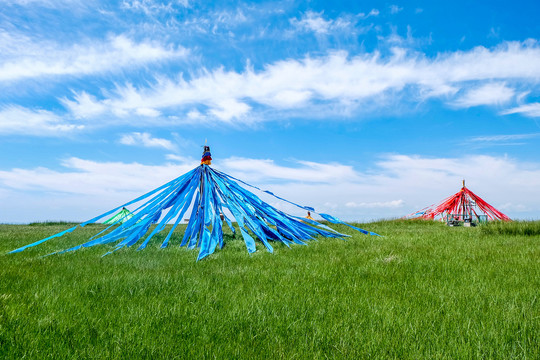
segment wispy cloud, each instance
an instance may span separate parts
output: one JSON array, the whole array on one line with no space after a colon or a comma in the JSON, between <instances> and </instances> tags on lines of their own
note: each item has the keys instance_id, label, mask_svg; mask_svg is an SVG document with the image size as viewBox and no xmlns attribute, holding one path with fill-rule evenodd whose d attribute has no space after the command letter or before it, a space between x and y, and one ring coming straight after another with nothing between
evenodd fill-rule
<instances>
[{"instance_id":1,"label":"wispy cloud","mask_svg":"<svg viewBox=\"0 0 540 360\"><path fill-rule=\"evenodd\" d=\"M60 100L67 109L78 118L90 118L94 116L102 113L106 110L106 106L101 103L93 96L83 91L74 95L74 100L69 100L66 98L61 98Z\"/></svg>"},{"instance_id":2,"label":"wispy cloud","mask_svg":"<svg viewBox=\"0 0 540 360\"><path fill-rule=\"evenodd\" d=\"M505 115L512 114L523 114L524 116L531 117L540 117L540 103L529 103L531 104L526 104L515 107L501 112L501 114Z\"/></svg>"},{"instance_id":3,"label":"wispy cloud","mask_svg":"<svg viewBox=\"0 0 540 360\"><path fill-rule=\"evenodd\" d=\"M68 122L63 118L50 111L44 110L33 110L18 106L7 106L0 109L0 135L13 134L36 136L63 136L67 133L83 129L84 125Z\"/></svg>"},{"instance_id":4,"label":"wispy cloud","mask_svg":"<svg viewBox=\"0 0 540 360\"><path fill-rule=\"evenodd\" d=\"M324 103L339 112L356 107L360 111L365 111L360 105L369 100L373 108L385 94L402 97L411 101L439 98L462 107L498 104L510 100L514 95L514 91L507 83L516 83L534 90L540 75L540 46L535 42L516 43L503 43L494 49L479 47L470 51L441 54L433 59L403 48L395 48L392 55L384 58L377 52L351 57L346 52L337 52L321 57L308 57L301 60L286 60L267 65L262 71L256 71L249 67L244 72L226 71L220 68L210 72L206 71L190 80L161 78L149 87L134 88L130 85L119 87L114 92L102 90L110 96L100 101L86 97L84 102L76 100L82 95L76 95L69 107L76 110L79 103L94 109L102 108L102 113L127 115L137 113L137 109L146 108L167 113L166 109L184 109L191 112L196 105L198 112L216 119L229 122L246 122L246 116L257 109L306 110L305 115L313 116L308 110L318 103ZM531 117L538 113L537 107L533 105L509 110L504 113L523 112ZM73 114L78 117L86 116L83 110Z\"/></svg>"},{"instance_id":5,"label":"wispy cloud","mask_svg":"<svg viewBox=\"0 0 540 360\"><path fill-rule=\"evenodd\" d=\"M162 12L168 13L175 12L176 5L180 5L183 7L189 7L189 0L181 0L165 2L161 1L149 0L123 0L121 7L129 10L142 12L147 15L151 15L156 14Z\"/></svg>"},{"instance_id":6,"label":"wispy cloud","mask_svg":"<svg viewBox=\"0 0 540 360\"><path fill-rule=\"evenodd\" d=\"M496 135L491 135L471 137L462 144L474 149L478 149L494 147L520 146L524 146L530 143L528 140L540 137L540 133L532 133L528 134L518 134Z\"/></svg>"},{"instance_id":7,"label":"wispy cloud","mask_svg":"<svg viewBox=\"0 0 540 360\"><path fill-rule=\"evenodd\" d=\"M295 27L300 30L306 31L313 32L317 34L327 34L337 30L341 31L344 29L349 28L354 25L348 20L344 18L340 17L336 19L331 19L325 20L322 12L318 13L311 11L307 11L301 19L294 18L290 19L290 23Z\"/></svg>"},{"instance_id":8,"label":"wispy cloud","mask_svg":"<svg viewBox=\"0 0 540 360\"><path fill-rule=\"evenodd\" d=\"M219 161L219 165L237 174L242 178L251 181L286 180L307 183L327 183L351 181L358 177L352 167L340 164L325 164L303 161L297 161L295 167L278 165L272 160L254 159L234 157Z\"/></svg>"},{"instance_id":9,"label":"wispy cloud","mask_svg":"<svg viewBox=\"0 0 540 360\"><path fill-rule=\"evenodd\" d=\"M494 28L495 27L491 27L488 36L489 38L493 38L497 39L500 38L500 27Z\"/></svg>"},{"instance_id":10,"label":"wispy cloud","mask_svg":"<svg viewBox=\"0 0 540 360\"><path fill-rule=\"evenodd\" d=\"M159 61L182 58L189 53L185 48L163 44L153 41L136 42L124 35L111 36L104 41L89 40L85 42L70 46L62 45L49 41L37 42L23 35L15 35L4 33L1 34L4 41L0 46L0 50L4 50L0 56L0 81L14 81L22 79L51 76L74 75L78 76L109 71L116 72L123 68L128 68ZM14 46L15 50L10 45Z\"/></svg>"},{"instance_id":11,"label":"wispy cloud","mask_svg":"<svg viewBox=\"0 0 540 360\"><path fill-rule=\"evenodd\" d=\"M250 106L244 103L240 102L235 99L222 99L224 100L217 101L214 107L208 112L213 115L218 119L223 121L228 122L234 119L239 120L251 110Z\"/></svg>"},{"instance_id":12,"label":"wispy cloud","mask_svg":"<svg viewBox=\"0 0 540 360\"><path fill-rule=\"evenodd\" d=\"M378 11L380 10L373 8L369 13L365 14L366 13L361 13L357 14L358 17L362 19L366 19L373 16L378 16L380 12Z\"/></svg>"},{"instance_id":13,"label":"wispy cloud","mask_svg":"<svg viewBox=\"0 0 540 360\"><path fill-rule=\"evenodd\" d=\"M533 133L529 134L520 134L502 135L482 136L474 137L470 139L471 141L480 142L489 142L510 141L528 139L535 138L540 136L540 133Z\"/></svg>"},{"instance_id":14,"label":"wispy cloud","mask_svg":"<svg viewBox=\"0 0 540 360\"><path fill-rule=\"evenodd\" d=\"M8 5L29 6L40 6L48 8L54 8L72 6L79 6L94 2L92 0L88 1L80 0L0 0L0 2Z\"/></svg>"},{"instance_id":15,"label":"wispy cloud","mask_svg":"<svg viewBox=\"0 0 540 360\"><path fill-rule=\"evenodd\" d=\"M52 170L41 167L33 169L26 169L16 168L9 171L0 171L0 180L3 186L14 189L29 190L41 190L45 189L49 191L64 193L94 195L98 194L102 195L117 192L125 192L136 193L145 192L165 182L178 176L178 171L188 171L192 168L176 164L170 164L154 166L137 163L105 162L99 162L73 157L62 161L63 171Z\"/></svg>"},{"instance_id":16,"label":"wispy cloud","mask_svg":"<svg viewBox=\"0 0 540 360\"><path fill-rule=\"evenodd\" d=\"M390 5L389 7L391 15L392 14L396 14L402 11L403 9L403 8L397 5Z\"/></svg>"},{"instance_id":17,"label":"wispy cloud","mask_svg":"<svg viewBox=\"0 0 540 360\"><path fill-rule=\"evenodd\" d=\"M407 155L388 155L381 158L369 172L364 172L339 164L318 163L299 161L291 163L287 166L278 165L272 160L241 158L218 159L214 167L297 203L311 205L321 212L331 211L338 216L351 220L399 217L438 201L459 190L462 179L466 179L469 187L496 207L503 205L511 211L510 216L537 213L540 209L537 200L540 196L540 163L523 163L507 157L471 156L464 158L431 158ZM24 169L20 168L0 172L0 188L5 190L3 197L18 191L37 191L41 194L72 194L73 198L65 210L64 217L80 205L80 200L91 195L107 195L107 202L112 207L154 188L197 166L197 160L168 156L178 162L159 165L147 165L139 163L99 162L76 158L68 158L62 163L64 170L53 170L45 168ZM287 211L301 212L261 193L251 189L266 200ZM33 205L36 200L29 199L29 203L24 204L25 213L37 209L33 215L38 220L44 213ZM92 205L94 210L89 216L105 210L103 200Z\"/></svg>"},{"instance_id":18,"label":"wispy cloud","mask_svg":"<svg viewBox=\"0 0 540 360\"><path fill-rule=\"evenodd\" d=\"M514 89L507 87L505 83L488 83L476 88L469 89L466 93L454 101L454 106L465 108L482 105L500 105L509 101L514 97L515 93Z\"/></svg>"},{"instance_id":19,"label":"wispy cloud","mask_svg":"<svg viewBox=\"0 0 540 360\"><path fill-rule=\"evenodd\" d=\"M121 144L133 146L138 146L154 148L161 148L172 151L176 151L178 147L169 140L161 138L156 138L151 136L151 134L144 132L142 133L138 132L134 132L129 134L125 134L121 137L119 141Z\"/></svg>"},{"instance_id":20,"label":"wispy cloud","mask_svg":"<svg viewBox=\"0 0 540 360\"><path fill-rule=\"evenodd\" d=\"M404 202L404 201L400 199L401 200L395 200L384 202L368 202L370 203L363 202L359 203L353 202L349 202L345 204L346 207L353 208L398 208L403 206Z\"/></svg>"},{"instance_id":21,"label":"wispy cloud","mask_svg":"<svg viewBox=\"0 0 540 360\"><path fill-rule=\"evenodd\" d=\"M196 16L189 17L185 20L176 24L179 28L188 33L210 34L215 35L224 35L228 37L234 37L234 34L230 32L238 27L254 21L256 19L261 17L260 12L266 10L256 7L241 7L243 8L214 10L204 14L199 14ZM266 12L264 15L267 16Z\"/></svg>"}]
</instances>

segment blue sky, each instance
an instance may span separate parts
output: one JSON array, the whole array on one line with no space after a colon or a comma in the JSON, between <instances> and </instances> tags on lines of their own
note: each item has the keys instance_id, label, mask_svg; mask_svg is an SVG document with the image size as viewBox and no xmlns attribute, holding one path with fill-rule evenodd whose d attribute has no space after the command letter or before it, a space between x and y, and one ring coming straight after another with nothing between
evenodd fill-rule
<instances>
[{"instance_id":1,"label":"blue sky","mask_svg":"<svg viewBox=\"0 0 540 360\"><path fill-rule=\"evenodd\" d=\"M94 0L0 0L0 223L54 220L84 220L147 191L197 166L205 139L212 148L214 167L294 201L349 220L368 220L403 216L457 192L464 178L470 189L513 218L540 219L540 27L538 19L540 5L534 1L460 1L448 2L418 1L396 2L306 1L228 2L128 0L115 2ZM268 198L275 205L287 211L297 211Z\"/></svg>"}]
</instances>

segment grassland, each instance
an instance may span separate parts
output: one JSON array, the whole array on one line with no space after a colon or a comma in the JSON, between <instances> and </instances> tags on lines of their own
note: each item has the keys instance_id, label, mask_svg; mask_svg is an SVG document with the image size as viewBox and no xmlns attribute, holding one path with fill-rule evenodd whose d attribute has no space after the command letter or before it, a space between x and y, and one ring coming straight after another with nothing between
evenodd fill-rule
<instances>
[{"instance_id":1,"label":"grassland","mask_svg":"<svg viewBox=\"0 0 540 360\"><path fill-rule=\"evenodd\" d=\"M367 229L386 235L382 238L366 236L338 226L338 230L353 235L349 240L321 239L306 246L275 246L275 254L270 254L261 249L250 257L241 240L228 235L226 248L203 261L196 263L197 253L177 246L161 249L155 244L142 251L127 249L102 258L107 246L47 257L39 256L83 242L100 226L90 226L19 254L3 255L7 251L65 229L67 224L0 225L0 359L70 359L79 358L224 359L423 358L460 359L465 358L540 359L540 224L533 222L489 225L475 228L449 228L439 223L407 221L383 221L365 225Z\"/></svg>"}]
</instances>

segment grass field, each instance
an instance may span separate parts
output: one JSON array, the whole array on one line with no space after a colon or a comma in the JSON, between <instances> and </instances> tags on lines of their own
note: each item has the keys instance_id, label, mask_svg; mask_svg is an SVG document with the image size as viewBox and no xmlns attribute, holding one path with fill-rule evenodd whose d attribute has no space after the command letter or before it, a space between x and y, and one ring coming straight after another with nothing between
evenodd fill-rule
<instances>
[{"instance_id":1,"label":"grass field","mask_svg":"<svg viewBox=\"0 0 540 360\"><path fill-rule=\"evenodd\" d=\"M197 252L174 246L161 250L155 243L143 251L126 249L102 258L108 247L104 246L43 258L39 256L82 242L95 232L98 225L88 227L19 254L3 255L7 251L68 228L67 224L0 225L0 358L15 359L127 358L172 359L212 358L231 359L419 358L461 359L465 358L540 359L540 222L524 222L488 225L475 228L450 228L440 223L419 221L381 221L362 226L385 236L372 238L337 225L338 230L353 235L349 240L321 239L306 246L287 247L276 244L274 255L262 249L249 256L241 240L227 236L226 248L197 263Z\"/></svg>"}]
</instances>

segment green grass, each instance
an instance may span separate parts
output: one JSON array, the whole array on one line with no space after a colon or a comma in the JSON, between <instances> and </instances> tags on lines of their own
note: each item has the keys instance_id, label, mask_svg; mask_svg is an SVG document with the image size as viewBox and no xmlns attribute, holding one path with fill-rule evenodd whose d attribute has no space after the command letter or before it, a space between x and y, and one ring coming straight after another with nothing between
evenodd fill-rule
<instances>
[{"instance_id":1,"label":"green grass","mask_svg":"<svg viewBox=\"0 0 540 360\"><path fill-rule=\"evenodd\" d=\"M382 221L363 226L386 237L369 237L339 226L337 230L353 235L349 240L324 239L289 248L276 243L274 255L260 248L258 252L248 255L243 242L228 235L226 248L203 261L196 263L197 252L174 246L160 250L155 242L142 252L129 248L101 258L110 247L104 246L43 258L39 256L82 242L98 230L99 225L86 227L71 234L18 254L0 255L0 358L14 359L137 358L168 359L215 358L220 359L304 359L425 358L460 359L465 358L540 359L540 237L537 232L504 231L516 223L481 226L474 228L450 228L440 223L420 221ZM66 229L66 224L0 225L0 250L2 254L17 247ZM522 223L519 228L537 227L534 223Z\"/></svg>"},{"instance_id":2,"label":"green grass","mask_svg":"<svg viewBox=\"0 0 540 360\"><path fill-rule=\"evenodd\" d=\"M522 221L502 222L498 221L496 222L492 222L487 224L482 227L482 233L488 235L504 235L508 236L519 235L531 236L540 235L540 221Z\"/></svg>"}]
</instances>

